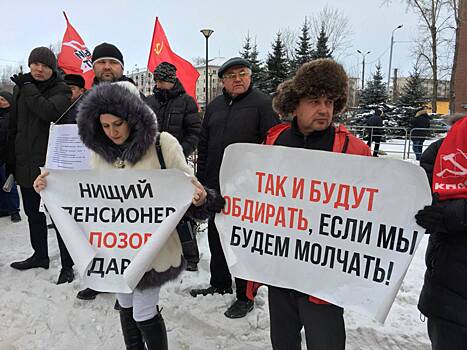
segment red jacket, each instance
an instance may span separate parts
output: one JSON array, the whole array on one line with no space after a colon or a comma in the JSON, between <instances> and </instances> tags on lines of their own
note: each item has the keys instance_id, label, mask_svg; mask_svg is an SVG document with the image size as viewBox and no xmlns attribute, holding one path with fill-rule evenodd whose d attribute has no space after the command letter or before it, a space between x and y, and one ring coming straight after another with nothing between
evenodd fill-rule
<instances>
[{"instance_id":1,"label":"red jacket","mask_svg":"<svg viewBox=\"0 0 467 350\"><path fill-rule=\"evenodd\" d=\"M371 150L365 143L350 133L343 125L340 124L335 127L335 133L332 152L352 154L356 155L371 156ZM264 144L274 145L280 134L291 127L291 123L282 123L271 128L268 132ZM247 286L247 297L252 300L253 300L257 290L262 284L254 281L248 281ZM309 296L309 301L318 304L330 304L326 301L312 296Z\"/></svg>"}]
</instances>

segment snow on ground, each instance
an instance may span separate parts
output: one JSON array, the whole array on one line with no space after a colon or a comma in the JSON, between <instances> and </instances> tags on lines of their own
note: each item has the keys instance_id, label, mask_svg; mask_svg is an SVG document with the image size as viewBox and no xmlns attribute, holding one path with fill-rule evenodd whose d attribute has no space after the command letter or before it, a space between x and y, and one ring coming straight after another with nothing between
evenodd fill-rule
<instances>
[{"instance_id":1,"label":"snow on ground","mask_svg":"<svg viewBox=\"0 0 467 350\"><path fill-rule=\"evenodd\" d=\"M0 219L0 350L116 350L125 349L120 329L118 312L113 309L115 298L112 294L101 294L93 301L81 301L75 297L81 286L78 277L73 283L59 286L55 284L60 268L59 254L54 231L49 229L49 254L51 258L50 270L38 269L26 271L17 271L9 267L10 262L28 257L31 253L27 223L23 214L23 222L12 224L8 217ZM269 338L269 321L266 288L261 288L255 302L255 309L243 319L231 320L222 315L234 299L233 295L192 298L188 292L192 287L207 286L209 279L209 251L205 232L201 232L199 239L200 250L202 254L198 272L184 272L180 279L163 286L160 303L167 327L170 349L191 350L248 350L271 349ZM428 239L424 238L417 251L384 326L349 310L345 312L347 335L347 350L430 350L430 344L426 330L426 323L422 322L416 306L423 279L424 269L424 253ZM387 153L388 158L402 158L403 145L393 139L381 144L381 149ZM410 162L417 163L412 152ZM425 146L434 141L426 140Z\"/></svg>"},{"instance_id":2,"label":"snow on ground","mask_svg":"<svg viewBox=\"0 0 467 350\"><path fill-rule=\"evenodd\" d=\"M125 349L120 330L118 312L113 309L115 298L110 294L98 295L95 301L81 301L74 297L81 287L78 279L70 284L55 286L60 267L58 250L54 231L49 229L49 247L51 259L50 270L36 269L25 271L16 271L8 266L12 261L25 258L31 254L26 221L23 216L23 221L15 225L8 218L0 218L0 249L0 350L56 350L60 349L75 350L112 350ZM169 349L192 350L209 350L214 349L245 350L270 349L267 292L266 288L261 288L255 302L255 308L245 319L229 320L222 314L233 300L234 296L210 296L193 298L187 293L191 287L207 285L209 278L209 253L206 234L202 232L199 237L200 249L202 253L199 272L185 272L179 280L168 284L162 289L160 302L168 331ZM426 329L426 323L422 323L416 305L423 278L424 268L423 259L426 243L425 238L416 253L400 291L384 325L373 322L366 317L352 312L345 312L348 350L394 350L430 350Z\"/></svg>"}]
</instances>

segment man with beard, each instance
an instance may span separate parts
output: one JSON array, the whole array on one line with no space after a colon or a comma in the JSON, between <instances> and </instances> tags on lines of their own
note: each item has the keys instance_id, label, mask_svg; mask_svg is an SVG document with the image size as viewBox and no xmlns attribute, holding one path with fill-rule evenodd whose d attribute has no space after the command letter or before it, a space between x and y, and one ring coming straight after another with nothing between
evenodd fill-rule
<instances>
[{"instance_id":1,"label":"man with beard","mask_svg":"<svg viewBox=\"0 0 467 350\"><path fill-rule=\"evenodd\" d=\"M158 123L158 127L160 132L166 131L173 135L181 145L186 158L194 152L198 144L201 127L201 119L198 113L198 108L194 99L186 93L181 83L176 76L176 67L168 62L162 62L156 68L154 72L154 79L156 83L154 90L154 94L148 97L146 101L156 114ZM182 244L183 254L187 262L187 271L198 271L197 265L199 261L199 252L193 228L194 224L191 219L184 217L177 227Z\"/></svg>"}]
</instances>

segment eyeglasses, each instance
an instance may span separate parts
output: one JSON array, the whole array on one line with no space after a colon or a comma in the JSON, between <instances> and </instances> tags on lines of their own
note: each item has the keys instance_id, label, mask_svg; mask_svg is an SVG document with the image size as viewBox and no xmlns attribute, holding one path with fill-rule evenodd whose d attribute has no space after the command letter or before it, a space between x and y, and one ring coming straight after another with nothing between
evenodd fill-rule
<instances>
[{"instance_id":1,"label":"eyeglasses","mask_svg":"<svg viewBox=\"0 0 467 350\"><path fill-rule=\"evenodd\" d=\"M238 76L241 80L242 79L250 75L251 74L247 71L242 71L238 73L227 73L223 75L223 78L226 79L233 80L237 78Z\"/></svg>"}]
</instances>

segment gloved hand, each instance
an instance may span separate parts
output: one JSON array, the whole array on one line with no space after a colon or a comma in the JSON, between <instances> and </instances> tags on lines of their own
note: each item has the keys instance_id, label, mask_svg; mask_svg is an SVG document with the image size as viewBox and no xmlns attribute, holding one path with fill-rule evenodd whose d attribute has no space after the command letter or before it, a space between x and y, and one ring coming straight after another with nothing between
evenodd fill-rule
<instances>
[{"instance_id":1,"label":"gloved hand","mask_svg":"<svg viewBox=\"0 0 467 350\"><path fill-rule=\"evenodd\" d=\"M11 77L9 78L20 88L27 84L33 83L34 82L34 78L32 77L31 73L25 73L27 74L18 73L20 74L15 74Z\"/></svg>"},{"instance_id":2,"label":"gloved hand","mask_svg":"<svg viewBox=\"0 0 467 350\"><path fill-rule=\"evenodd\" d=\"M7 163L5 165L5 175L7 179L10 174L12 174L14 177L15 175L15 164Z\"/></svg>"},{"instance_id":3,"label":"gloved hand","mask_svg":"<svg viewBox=\"0 0 467 350\"><path fill-rule=\"evenodd\" d=\"M439 200L439 195L434 192L433 197L432 205L426 206L415 215L416 221L419 225L426 229L426 234L441 233L447 233L448 231L446 225L446 209L440 205Z\"/></svg>"},{"instance_id":4,"label":"gloved hand","mask_svg":"<svg viewBox=\"0 0 467 350\"><path fill-rule=\"evenodd\" d=\"M224 209L226 202L224 198L222 196L217 190L209 189L206 188L207 194L207 210L212 213L219 213Z\"/></svg>"}]
</instances>

